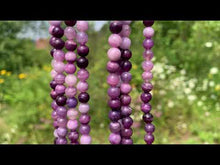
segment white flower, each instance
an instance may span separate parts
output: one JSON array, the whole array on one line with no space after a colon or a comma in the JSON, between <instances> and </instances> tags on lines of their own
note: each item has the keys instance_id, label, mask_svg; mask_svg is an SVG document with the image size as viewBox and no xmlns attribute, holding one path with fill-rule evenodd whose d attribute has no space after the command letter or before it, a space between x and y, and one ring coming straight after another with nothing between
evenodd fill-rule
<instances>
[{"instance_id":1,"label":"white flower","mask_svg":"<svg viewBox=\"0 0 220 165\"><path fill-rule=\"evenodd\" d=\"M209 48L213 46L212 42L207 42L204 44L206 45L204 46Z\"/></svg>"},{"instance_id":2,"label":"white flower","mask_svg":"<svg viewBox=\"0 0 220 165\"><path fill-rule=\"evenodd\" d=\"M212 87L216 84L215 83L214 81L210 81L209 84L210 87Z\"/></svg>"},{"instance_id":3,"label":"white flower","mask_svg":"<svg viewBox=\"0 0 220 165\"><path fill-rule=\"evenodd\" d=\"M202 96L201 99L202 100L204 101L208 98L206 96Z\"/></svg>"},{"instance_id":4,"label":"white flower","mask_svg":"<svg viewBox=\"0 0 220 165\"><path fill-rule=\"evenodd\" d=\"M211 114L209 112L205 112L205 116L209 116Z\"/></svg>"},{"instance_id":5,"label":"white flower","mask_svg":"<svg viewBox=\"0 0 220 165\"><path fill-rule=\"evenodd\" d=\"M159 75L160 79L164 80L166 78L165 74L161 74Z\"/></svg>"},{"instance_id":6,"label":"white flower","mask_svg":"<svg viewBox=\"0 0 220 165\"><path fill-rule=\"evenodd\" d=\"M203 104L203 102L202 101L198 101L197 104L198 106L202 106Z\"/></svg>"},{"instance_id":7,"label":"white flower","mask_svg":"<svg viewBox=\"0 0 220 165\"><path fill-rule=\"evenodd\" d=\"M161 95L165 95L166 93L166 91L164 90L160 90L159 93Z\"/></svg>"},{"instance_id":8,"label":"white flower","mask_svg":"<svg viewBox=\"0 0 220 165\"><path fill-rule=\"evenodd\" d=\"M185 94L190 94L191 93L191 89L189 88L185 88L184 91Z\"/></svg>"},{"instance_id":9,"label":"white flower","mask_svg":"<svg viewBox=\"0 0 220 165\"><path fill-rule=\"evenodd\" d=\"M183 68L180 72L181 75L185 75L186 73L186 72Z\"/></svg>"},{"instance_id":10,"label":"white flower","mask_svg":"<svg viewBox=\"0 0 220 165\"><path fill-rule=\"evenodd\" d=\"M192 101L196 100L197 97L194 95L189 95L188 98L189 101Z\"/></svg>"},{"instance_id":11,"label":"white flower","mask_svg":"<svg viewBox=\"0 0 220 165\"><path fill-rule=\"evenodd\" d=\"M170 108L174 107L174 102L170 101L168 103L168 107Z\"/></svg>"},{"instance_id":12,"label":"white flower","mask_svg":"<svg viewBox=\"0 0 220 165\"><path fill-rule=\"evenodd\" d=\"M218 73L218 68L216 67L212 67L210 70L210 74L213 74L211 75L216 74Z\"/></svg>"}]
</instances>

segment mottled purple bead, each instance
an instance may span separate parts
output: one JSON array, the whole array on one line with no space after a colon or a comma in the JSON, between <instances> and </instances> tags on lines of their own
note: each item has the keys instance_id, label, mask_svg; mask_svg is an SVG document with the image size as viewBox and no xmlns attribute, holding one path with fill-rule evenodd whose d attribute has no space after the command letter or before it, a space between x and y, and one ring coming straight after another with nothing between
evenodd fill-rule
<instances>
[{"instance_id":1,"label":"mottled purple bead","mask_svg":"<svg viewBox=\"0 0 220 165\"><path fill-rule=\"evenodd\" d=\"M89 72L85 69L80 69L77 73L77 78L81 81L86 81L89 77Z\"/></svg>"},{"instance_id":2,"label":"mottled purple bead","mask_svg":"<svg viewBox=\"0 0 220 165\"><path fill-rule=\"evenodd\" d=\"M90 132L90 127L91 126L87 125L82 124L79 128L80 135L81 134L88 135Z\"/></svg>"},{"instance_id":3,"label":"mottled purple bead","mask_svg":"<svg viewBox=\"0 0 220 165\"><path fill-rule=\"evenodd\" d=\"M122 119L122 123L125 129L126 127L127 129L131 127L133 123L133 119L129 116L127 117L126 117Z\"/></svg>"},{"instance_id":4,"label":"mottled purple bead","mask_svg":"<svg viewBox=\"0 0 220 165\"><path fill-rule=\"evenodd\" d=\"M75 131L72 131L68 133L68 138L72 141L77 141L79 137L79 133Z\"/></svg>"},{"instance_id":5,"label":"mottled purple bead","mask_svg":"<svg viewBox=\"0 0 220 165\"><path fill-rule=\"evenodd\" d=\"M125 83L129 83L131 81L132 77L131 73L127 72L123 72L121 75L121 80Z\"/></svg>"},{"instance_id":6,"label":"mottled purple bead","mask_svg":"<svg viewBox=\"0 0 220 165\"><path fill-rule=\"evenodd\" d=\"M60 73L56 75L54 79L57 85L62 85L65 81L65 75L61 73Z\"/></svg>"},{"instance_id":7,"label":"mottled purple bead","mask_svg":"<svg viewBox=\"0 0 220 165\"><path fill-rule=\"evenodd\" d=\"M154 135L152 134L147 133L144 137L145 142L148 144L152 144L154 141Z\"/></svg>"},{"instance_id":8,"label":"mottled purple bead","mask_svg":"<svg viewBox=\"0 0 220 165\"><path fill-rule=\"evenodd\" d=\"M89 51L89 47L85 45L79 45L77 48L77 52L80 56L84 56L83 57L88 55Z\"/></svg>"},{"instance_id":9,"label":"mottled purple bead","mask_svg":"<svg viewBox=\"0 0 220 165\"><path fill-rule=\"evenodd\" d=\"M57 112L56 111L52 111L51 115L52 119L56 120L58 117Z\"/></svg>"},{"instance_id":10,"label":"mottled purple bead","mask_svg":"<svg viewBox=\"0 0 220 165\"><path fill-rule=\"evenodd\" d=\"M109 126L109 128L112 133L116 133L120 132L121 128L121 126L119 122L111 122Z\"/></svg>"},{"instance_id":11,"label":"mottled purple bead","mask_svg":"<svg viewBox=\"0 0 220 165\"><path fill-rule=\"evenodd\" d=\"M65 137L66 136L68 132L67 128L59 127L57 130L57 135L60 137Z\"/></svg>"},{"instance_id":12,"label":"mottled purple bead","mask_svg":"<svg viewBox=\"0 0 220 165\"><path fill-rule=\"evenodd\" d=\"M53 55L56 50L54 47L53 49L51 49L50 53L53 58Z\"/></svg>"},{"instance_id":13,"label":"mottled purple bead","mask_svg":"<svg viewBox=\"0 0 220 165\"><path fill-rule=\"evenodd\" d=\"M125 145L129 145L133 144L133 140L130 138L122 138L121 143L121 144Z\"/></svg>"},{"instance_id":14,"label":"mottled purple bead","mask_svg":"<svg viewBox=\"0 0 220 165\"><path fill-rule=\"evenodd\" d=\"M143 83L141 87L142 87L142 90L146 93L150 92L153 88L153 86L150 82L147 82Z\"/></svg>"},{"instance_id":15,"label":"mottled purple bead","mask_svg":"<svg viewBox=\"0 0 220 165\"><path fill-rule=\"evenodd\" d=\"M86 92L81 92L78 96L78 98L79 102L83 103L87 103L89 101L90 97L88 93Z\"/></svg>"},{"instance_id":16,"label":"mottled purple bead","mask_svg":"<svg viewBox=\"0 0 220 165\"><path fill-rule=\"evenodd\" d=\"M57 119L57 123L59 127L61 127L65 128L67 123L67 119L66 118L62 118L58 117Z\"/></svg>"},{"instance_id":17,"label":"mottled purple bead","mask_svg":"<svg viewBox=\"0 0 220 165\"><path fill-rule=\"evenodd\" d=\"M151 113L147 113L143 115L143 119L145 123L151 123L153 120L153 115Z\"/></svg>"},{"instance_id":18,"label":"mottled purple bead","mask_svg":"<svg viewBox=\"0 0 220 165\"><path fill-rule=\"evenodd\" d=\"M148 103L152 98L152 95L149 93L142 93L141 95L141 99L144 103Z\"/></svg>"},{"instance_id":19,"label":"mottled purple bead","mask_svg":"<svg viewBox=\"0 0 220 165\"><path fill-rule=\"evenodd\" d=\"M64 144L67 144L67 139L65 138L57 138L56 140L56 144L62 144L60 145Z\"/></svg>"},{"instance_id":20,"label":"mottled purple bead","mask_svg":"<svg viewBox=\"0 0 220 165\"><path fill-rule=\"evenodd\" d=\"M50 93L50 95L52 99L56 99L56 98L58 95L55 90L52 90Z\"/></svg>"},{"instance_id":21,"label":"mottled purple bead","mask_svg":"<svg viewBox=\"0 0 220 165\"><path fill-rule=\"evenodd\" d=\"M65 93L65 91L66 87L63 85L57 85L55 88L56 93L59 95L61 95Z\"/></svg>"},{"instance_id":22,"label":"mottled purple bead","mask_svg":"<svg viewBox=\"0 0 220 165\"><path fill-rule=\"evenodd\" d=\"M56 49L62 49L64 47L65 43L61 38L55 38L51 43L52 46Z\"/></svg>"},{"instance_id":23,"label":"mottled purple bead","mask_svg":"<svg viewBox=\"0 0 220 165\"><path fill-rule=\"evenodd\" d=\"M109 27L111 32L114 33L116 33L117 34L121 32L123 24L121 22L117 21L114 21L110 23L110 27Z\"/></svg>"},{"instance_id":24,"label":"mottled purple bead","mask_svg":"<svg viewBox=\"0 0 220 165\"><path fill-rule=\"evenodd\" d=\"M120 65L123 72L129 72L131 70L132 66L131 62L126 60L127 61L121 61Z\"/></svg>"},{"instance_id":25,"label":"mottled purple bead","mask_svg":"<svg viewBox=\"0 0 220 165\"><path fill-rule=\"evenodd\" d=\"M54 59L57 61L62 61L60 62L64 61L65 57L65 53L61 50L55 50L53 54Z\"/></svg>"},{"instance_id":26,"label":"mottled purple bead","mask_svg":"<svg viewBox=\"0 0 220 165\"><path fill-rule=\"evenodd\" d=\"M68 74L74 74L76 70L76 66L74 64L68 63L65 65L65 72Z\"/></svg>"},{"instance_id":27,"label":"mottled purple bead","mask_svg":"<svg viewBox=\"0 0 220 165\"><path fill-rule=\"evenodd\" d=\"M150 104L148 103L142 103L141 106L141 111L145 113L149 113L150 112L152 108Z\"/></svg>"},{"instance_id":28,"label":"mottled purple bead","mask_svg":"<svg viewBox=\"0 0 220 165\"><path fill-rule=\"evenodd\" d=\"M133 132L131 128L127 128L129 129L126 128L124 129L122 129L121 132L122 137L129 138L132 136Z\"/></svg>"},{"instance_id":29,"label":"mottled purple bead","mask_svg":"<svg viewBox=\"0 0 220 165\"><path fill-rule=\"evenodd\" d=\"M144 20L143 23L146 27L149 27L153 25L154 23L154 21L152 20Z\"/></svg>"},{"instance_id":30,"label":"mottled purple bead","mask_svg":"<svg viewBox=\"0 0 220 165\"><path fill-rule=\"evenodd\" d=\"M58 124L56 120L54 120L53 123L53 127L57 129L58 128Z\"/></svg>"},{"instance_id":31,"label":"mottled purple bead","mask_svg":"<svg viewBox=\"0 0 220 165\"><path fill-rule=\"evenodd\" d=\"M109 74L107 78L107 83L112 86L116 86L120 81L120 79L119 75L118 75L114 73L110 74Z\"/></svg>"},{"instance_id":32,"label":"mottled purple bead","mask_svg":"<svg viewBox=\"0 0 220 165\"><path fill-rule=\"evenodd\" d=\"M76 52L70 51L69 51L65 54L65 58L67 62L72 63L76 61L77 57L78 56L74 53Z\"/></svg>"},{"instance_id":33,"label":"mottled purple bead","mask_svg":"<svg viewBox=\"0 0 220 165\"><path fill-rule=\"evenodd\" d=\"M75 20L67 20L63 22L68 26L74 26L75 25L77 21Z\"/></svg>"},{"instance_id":34,"label":"mottled purple bead","mask_svg":"<svg viewBox=\"0 0 220 165\"><path fill-rule=\"evenodd\" d=\"M148 59L148 61L152 59L154 55L152 51L153 50L147 49L149 50L145 50L143 54L143 56L147 61Z\"/></svg>"},{"instance_id":35,"label":"mottled purple bead","mask_svg":"<svg viewBox=\"0 0 220 165\"><path fill-rule=\"evenodd\" d=\"M72 98L68 98L66 102L67 106L70 108L75 108L77 106L78 102L76 98L74 97Z\"/></svg>"},{"instance_id":36,"label":"mottled purple bead","mask_svg":"<svg viewBox=\"0 0 220 165\"><path fill-rule=\"evenodd\" d=\"M88 41L88 35L84 32L78 32L76 36L76 38L77 42L81 45L85 45Z\"/></svg>"},{"instance_id":37,"label":"mottled purple bead","mask_svg":"<svg viewBox=\"0 0 220 165\"><path fill-rule=\"evenodd\" d=\"M55 26L52 31L52 35L58 38L61 38L64 34L64 30L59 26Z\"/></svg>"},{"instance_id":38,"label":"mottled purple bead","mask_svg":"<svg viewBox=\"0 0 220 165\"><path fill-rule=\"evenodd\" d=\"M121 137L119 133L111 133L109 136L109 140L111 144L120 144L121 141Z\"/></svg>"},{"instance_id":39,"label":"mottled purple bead","mask_svg":"<svg viewBox=\"0 0 220 165\"><path fill-rule=\"evenodd\" d=\"M67 114L67 109L63 106L59 106L58 108L57 106L56 112L57 110L57 115L62 118L62 117L65 118Z\"/></svg>"},{"instance_id":40,"label":"mottled purple bead","mask_svg":"<svg viewBox=\"0 0 220 165\"><path fill-rule=\"evenodd\" d=\"M115 122L119 120L121 116L120 113L120 111L110 111L108 117L109 115L109 118L110 120Z\"/></svg>"},{"instance_id":41,"label":"mottled purple bead","mask_svg":"<svg viewBox=\"0 0 220 165\"><path fill-rule=\"evenodd\" d=\"M155 130L155 126L153 124L149 123L145 125L145 131L148 133L153 133Z\"/></svg>"},{"instance_id":42,"label":"mottled purple bead","mask_svg":"<svg viewBox=\"0 0 220 165\"><path fill-rule=\"evenodd\" d=\"M106 68L108 72L113 73L117 72L119 69L120 65L116 62L109 61L107 64Z\"/></svg>"},{"instance_id":43,"label":"mottled purple bead","mask_svg":"<svg viewBox=\"0 0 220 165\"><path fill-rule=\"evenodd\" d=\"M90 121L91 117L87 114L82 114L79 119L80 123L83 124L88 124Z\"/></svg>"},{"instance_id":44,"label":"mottled purple bead","mask_svg":"<svg viewBox=\"0 0 220 165\"><path fill-rule=\"evenodd\" d=\"M86 68L87 67L89 63L87 58L83 57L79 57L77 60L77 66L80 68Z\"/></svg>"},{"instance_id":45,"label":"mottled purple bead","mask_svg":"<svg viewBox=\"0 0 220 165\"><path fill-rule=\"evenodd\" d=\"M119 97L120 95L120 88L116 87L110 87L108 90L108 96L112 98L113 99L115 99Z\"/></svg>"},{"instance_id":46,"label":"mottled purple bead","mask_svg":"<svg viewBox=\"0 0 220 165\"><path fill-rule=\"evenodd\" d=\"M55 100L51 103L51 108L54 110L56 110L58 106Z\"/></svg>"},{"instance_id":47,"label":"mottled purple bead","mask_svg":"<svg viewBox=\"0 0 220 165\"><path fill-rule=\"evenodd\" d=\"M146 49L151 49L154 45L154 41L151 39L146 38L143 42L143 47Z\"/></svg>"},{"instance_id":48,"label":"mottled purple bead","mask_svg":"<svg viewBox=\"0 0 220 165\"><path fill-rule=\"evenodd\" d=\"M77 48L77 44L72 40L67 40L65 43L65 48L69 51L73 51Z\"/></svg>"},{"instance_id":49,"label":"mottled purple bead","mask_svg":"<svg viewBox=\"0 0 220 165\"><path fill-rule=\"evenodd\" d=\"M143 31L143 35L147 38L152 38L154 35L154 29L151 27L146 27Z\"/></svg>"},{"instance_id":50,"label":"mottled purple bead","mask_svg":"<svg viewBox=\"0 0 220 165\"><path fill-rule=\"evenodd\" d=\"M117 109L121 107L121 104L120 99L110 99L108 102L109 107L113 109Z\"/></svg>"},{"instance_id":51,"label":"mottled purple bead","mask_svg":"<svg viewBox=\"0 0 220 165\"><path fill-rule=\"evenodd\" d=\"M129 106L122 106L121 109L121 115L124 117L129 117L127 116L131 115L132 111L132 108Z\"/></svg>"},{"instance_id":52,"label":"mottled purple bead","mask_svg":"<svg viewBox=\"0 0 220 165\"><path fill-rule=\"evenodd\" d=\"M122 105L125 106L129 105L131 102L131 97L128 95L121 95L121 96L120 100Z\"/></svg>"},{"instance_id":53,"label":"mottled purple bead","mask_svg":"<svg viewBox=\"0 0 220 165\"><path fill-rule=\"evenodd\" d=\"M64 106L65 105L67 100L66 96L57 96L56 98L56 102L58 106Z\"/></svg>"},{"instance_id":54,"label":"mottled purple bead","mask_svg":"<svg viewBox=\"0 0 220 165\"><path fill-rule=\"evenodd\" d=\"M122 51L121 56L123 59L128 60L132 57L132 52L128 49L126 49Z\"/></svg>"}]
</instances>

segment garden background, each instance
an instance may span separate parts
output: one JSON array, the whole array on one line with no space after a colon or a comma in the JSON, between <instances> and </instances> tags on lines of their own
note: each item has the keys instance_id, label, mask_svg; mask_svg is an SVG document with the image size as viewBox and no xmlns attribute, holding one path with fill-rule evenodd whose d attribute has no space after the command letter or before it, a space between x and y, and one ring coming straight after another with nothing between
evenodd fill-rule
<instances>
[{"instance_id":1,"label":"garden background","mask_svg":"<svg viewBox=\"0 0 220 165\"><path fill-rule=\"evenodd\" d=\"M220 40L220 21L156 21L153 27L155 31L154 41L155 45L153 49L154 53L153 61L155 65L153 69L154 77L152 83L154 84L153 97L151 103L153 107L152 112L154 116L154 123L156 127L154 144L213 144L220 143ZM52 101L49 94L51 89L49 88L51 65L50 63L52 58L49 52L51 48L48 43L49 39L47 21L0 21L0 144L53 144L53 130L50 105ZM107 74L106 65L108 59L106 53L109 47L107 40L110 33L107 21L99 31L95 30L94 22L90 20L89 39L88 45L91 49L88 57L90 62L88 68L91 75L88 81L90 87L88 91L91 97L89 102L91 107L90 115L92 116L91 123L91 135L93 139L93 144L109 144L108 140L109 132L108 126L109 122L108 117L107 93L108 85L106 81ZM133 78L131 82L133 89L131 93L134 124L133 125L133 136L134 144L144 144L144 133L143 124L141 120L142 113L140 110L141 77L142 71L141 63L143 59L142 55L144 50L142 47L143 38L142 31L144 27L141 21L135 21L131 24L132 30L131 36L132 44L131 49L133 54L131 61L133 65L131 71ZM43 38L35 40L25 35L29 30L37 34L42 34L47 38Z\"/></svg>"}]
</instances>

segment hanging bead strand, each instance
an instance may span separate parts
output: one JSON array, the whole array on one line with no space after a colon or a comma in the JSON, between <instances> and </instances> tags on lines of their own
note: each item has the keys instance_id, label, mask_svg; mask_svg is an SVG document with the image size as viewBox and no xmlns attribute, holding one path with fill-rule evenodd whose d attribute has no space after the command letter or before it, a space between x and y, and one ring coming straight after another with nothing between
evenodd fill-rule
<instances>
[{"instance_id":1,"label":"hanging bead strand","mask_svg":"<svg viewBox=\"0 0 220 165\"><path fill-rule=\"evenodd\" d=\"M155 127L152 123L153 119L153 115L150 113L151 109L151 106L149 102L151 101L152 97L151 93L149 92L153 89L153 85L149 82L152 80L153 76L152 72L151 71L153 68L153 64L151 60L153 58L153 54L152 50L151 50L154 45L152 38L154 35L154 29L151 27L154 23L154 21L146 20L144 20L143 23L145 27L143 31L143 36L144 34L145 39L143 42L143 46L145 50L143 54L145 61L143 61L142 66L142 67L144 71L142 75L142 79L144 80L144 84L143 82L142 87L143 92L141 95L141 99L143 103L142 102L141 109L144 114L143 116L143 120L145 123L145 131L146 133L144 137L144 142L145 140L146 144L152 144L154 141L154 137L153 133L155 129Z\"/></svg>"},{"instance_id":2,"label":"hanging bead strand","mask_svg":"<svg viewBox=\"0 0 220 165\"><path fill-rule=\"evenodd\" d=\"M66 118L66 113L67 111L65 106L66 102L66 97L64 96L66 87L64 85L65 79L65 75L63 74L65 66L64 62L63 62L65 57L63 52L62 50L64 46L65 42L61 39L64 34L64 31L60 25L61 25L62 21L49 21L50 27L49 26L49 31L52 36L50 40L50 45L55 48L51 50L51 54L53 57L52 64L53 70L51 71L51 75L54 81L53 80L51 84L53 88L54 88L52 92L54 94L50 95L54 97L52 97L56 102L56 104L53 100L52 107L55 111L51 114L54 120L54 125L56 129L55 128L54 134L56 138L54 143L57 144L67 144L67 140L66 137L67 133L66 122L65 124Z\"/></svg>"},{"instance_id":3,"label":"hanging bead strand","mask_svg":"<svg viewBox=\"0 0 220 165\"><path fill-rule=\"evenodd\" d=\"M91 119L90 115L89 114L90 107L88 103L90 96L87 92L87 91L89 87L88 83L86 81L89 77L89 73L86 69L89 63L87 58L86 57L89 53L89 48L86 44L88 41L88 36L86 33L89 27L88 26L88 22L86 21L77 21L76 27L77 29L77 34L76 38L79 45L77 48L77 54L81 57L77 58L77 64L78 68L80 68L78 72L77 73L77 79L78 77L79 81L77 84L77 89L80 93L78 95L79 104L78 109L81 114L79 118L80 125L79 130L80 136L81 134L80 140L80 144L91 144L92 140L91 136L89 135L91 129L89 123Z\"/></svg>"}]
</instances>

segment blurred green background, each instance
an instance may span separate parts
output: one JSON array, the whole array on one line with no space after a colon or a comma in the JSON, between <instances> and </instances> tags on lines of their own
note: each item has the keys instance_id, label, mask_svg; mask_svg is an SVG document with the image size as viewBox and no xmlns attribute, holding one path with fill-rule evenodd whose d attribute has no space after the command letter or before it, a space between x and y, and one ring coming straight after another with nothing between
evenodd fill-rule
<instances>
[{"instance_id":1,"label":"blurred green background","mask_svg":"<svg viewBox=\"0 0 220 165\"><path fill-rule=\"evenodd\" d=\"M155 33L154 39L155 45L153 49L155 55L153 61L155 65L153 71L154 77L152 83L154 84L153 97L151 103L153 107L152 112L154 116L154 123L156 127L155 134L155 144L213 144L220 143L220 41L220 21L156 21L154 25ZM0 144L53 144L53 129L51 117L52 110L50 106L52 100L49 95L51 89L49 88L51 66L50 62L52 58L49 53L51 48L48 44L49 37L48 32L48 21L0 21ZM106 81L107 73L106 69L107 57L106 53L109 47L107 40L110 33L108 27L108 22L102 27L100 31L95 30L94 22L90 20L89 41L90 53L88 57L90 61L88 69L91 75L88 81L90 85L89 92L91 97L90 102L92 119L90 124L92 129L91 134L93 138L93 144L109 144L108 139L109 134L108 123L109 125L108 115L109 109L106 101L108 98L106 93L108 88ZM143 138L144 134L143 123L141 119L142 113L140 109L141 78L142 70L141 63L143 60L142 54L143 52L142 43L144 39L142 32L144 27L141 21L135 21L131 24L132 30L131 36L132 44L131 49L133 53L131 60L133 65L131 72L133 77L131 82L133 89L131 93L134 124L133 127L134 132L132 136L135 144L145 144ZM30 37L24 37L29 30L37 34L45 34L46 38L34 40Z\"/></svg>"}]
</instances>

